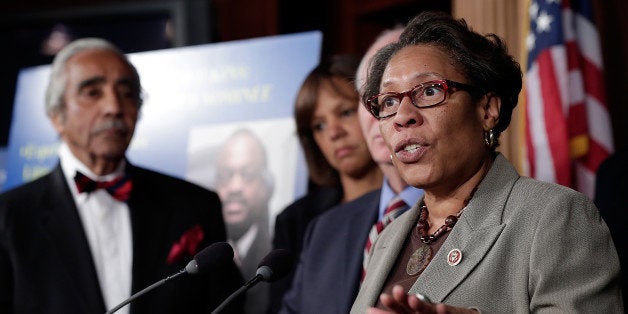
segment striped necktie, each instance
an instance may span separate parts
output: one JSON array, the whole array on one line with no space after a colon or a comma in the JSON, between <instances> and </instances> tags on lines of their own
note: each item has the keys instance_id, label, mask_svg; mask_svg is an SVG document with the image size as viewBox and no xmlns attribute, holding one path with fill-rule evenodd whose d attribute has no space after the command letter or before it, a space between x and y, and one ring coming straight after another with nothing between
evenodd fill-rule
<instances>
[{"instance_id":1,"label":"striped necktie","mask_svg":"<svg viewBox=\"0 0 628 314\"><path fill-rule=\"evenodd\" d=\"M390 201L385 211L382 219L375 224L374 224L369 233L366 243L364 251L363 266L362 279L364 279L366 272L366 267L368 264L368 259L370 250L377 237L387 225L404 212L410 208L401 197L397 195Z\"/></svg>"}]
</instances>

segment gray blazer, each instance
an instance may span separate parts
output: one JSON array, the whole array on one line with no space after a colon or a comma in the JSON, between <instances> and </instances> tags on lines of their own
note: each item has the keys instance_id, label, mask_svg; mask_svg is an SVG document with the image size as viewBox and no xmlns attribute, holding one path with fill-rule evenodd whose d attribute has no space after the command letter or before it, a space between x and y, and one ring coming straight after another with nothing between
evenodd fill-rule
<instances>
[{"instance_id":1,"label":"gray blazer","mask_svg":"<svg viewBox=\"0 0 628 314\"><path fill-rule=\"evenodd\" d=\"M591 200L584 195L564 187L520 176L506 158L499 153L493 165L443 245L412 287L410 293L423 293L433 301L461 307L475 308L484 313L623 313L623 308L619 284L620 268L617 253L608 229ZM403 247L404 241L417 220L419 212L417 204L386 228L375 243L365 280L353 305L350 313L365 313L366 309L376 303L385 281ZM463 259L452 267L447 261L447 254L454 249L460 249Z\"/></svg>"}]
</instances>

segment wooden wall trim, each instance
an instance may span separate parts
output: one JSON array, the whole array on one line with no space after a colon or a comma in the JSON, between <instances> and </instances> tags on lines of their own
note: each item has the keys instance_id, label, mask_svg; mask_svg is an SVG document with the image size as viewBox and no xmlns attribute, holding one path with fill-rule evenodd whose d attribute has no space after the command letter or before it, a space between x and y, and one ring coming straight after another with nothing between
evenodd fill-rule
<instances>
[{"instance_id":1,"label":"wooden wall trim","mask_svg":"<svg viewBox=\"0 0 628 314\"><path fill-rule=\"evenodd\" d=\"M505 40L510 52L521 65L523 72L525 68L525 55L523 31L527 18L527 10L528 0L505 1L501 0L452 0L452 15L457 18L464 18L472 29L482 34L493 33ZM519 103L513 112L511 123L509 127L500 137L501 145L498 149L512 162L520 173L526 174L524 159L525 150L523 134L523 105L524 101L521 96Z\"/></svg>"}]
</instances>

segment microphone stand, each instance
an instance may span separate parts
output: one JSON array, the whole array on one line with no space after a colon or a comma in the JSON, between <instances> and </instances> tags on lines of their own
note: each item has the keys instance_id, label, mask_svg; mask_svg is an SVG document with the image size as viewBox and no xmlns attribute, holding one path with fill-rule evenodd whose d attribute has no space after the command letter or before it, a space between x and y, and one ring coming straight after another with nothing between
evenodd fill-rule
<instances>
[{"instance_id":1,"label":"microphone stand","mask_svg":"<svg viewBox=\"0 0 628 314\"><path fill-rule=\"evenodd\" d=\"M258 274L250 280L232 294L219 305L216 309L211 312L211 314L216 314L222 311L227 305L231 303L231 301L247 290L251 287L258 283L260 281L264 279L263 275L259 274Z\"/></svg>"},{"instance_id":2,"label":"microphone stand","mask_svg":"<svg viewBox=\"0 0 628 314\"><path fill-rule=\"evenodd\" d=\"M111 314L123 307L144 294L157 287L187 272L185 268L176 273L158 281L133 295L104 314Z\"/></svg>"}]
</instances>

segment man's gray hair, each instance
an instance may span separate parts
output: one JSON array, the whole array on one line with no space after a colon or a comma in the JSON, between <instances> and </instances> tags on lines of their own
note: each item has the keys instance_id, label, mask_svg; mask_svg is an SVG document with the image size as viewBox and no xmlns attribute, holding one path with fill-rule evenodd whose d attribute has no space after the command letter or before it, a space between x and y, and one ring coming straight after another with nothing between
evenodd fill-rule
<instances>
[{"instance_id":1,"label":"man's gray hair","mask_svg":"<svg viewBox=\"0 0 628 314\"><path fill-rule=\"evenodd\" d=\"M66 69L65 67L68 60L73 56L80 52L87 50L105 50L112 51L120 55L130 66L139 86L139 90L141 90L139 75L135 67L130 62L124 53L117 47L109 41L99 38L90 37L78 39L72 42L62 49L56 56L52 63L50 77L45 96L45 108L47 115L51 116L55 113L61 111L63 104L64 92L67 84ZM139 103L141 106L141 98L139 98Z\"/></svg>"}]
</instances>

